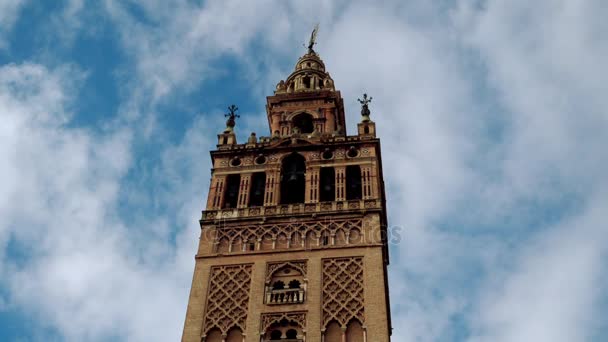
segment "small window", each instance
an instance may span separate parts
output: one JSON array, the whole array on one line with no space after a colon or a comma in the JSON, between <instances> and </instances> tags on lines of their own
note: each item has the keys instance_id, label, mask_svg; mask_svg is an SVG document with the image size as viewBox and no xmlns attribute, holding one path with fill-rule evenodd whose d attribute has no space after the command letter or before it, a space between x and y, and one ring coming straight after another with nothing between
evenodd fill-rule
<instances>
[{"instance_id":1,"label":"small window","mask_svg":"<svg viewBox=\"0 0 608 342\"><path fill-rule=\"evenodd\" d=\"M255 242L251 241L248 244L248 250L251 251L255 251Z\"/></svg>"},{"instance_id":2,"label":"small window","mask_svg":"<svg viewBox=\"0 0 608 342\"><path fill-rule=\"evenodd\" d=\"M296 289L300 288L301 284L299 280L293 279L295 280L291 280L288 285L290 289Z\"/></svg>"},{"instance_id":3,"label":"small window","mask_svg":"<svg viewBox=\"0 0 608 342\"><path fill-rule=\"evenodd\" d=\"M282 290L286 287L285 286L284 282L279 280L273 283L273 290Z\"/></svg>"},{"instance_id":4,"label":"small window","mask_svg":"<svg viewBox=\"0 0 608 342\"><path fill-rule=\"evenodd\" d=\"M326 235L325 234L322 238L322 245L325 246L329 245L329 237Z\"/></svg>"},{"instance_id":5,"label":"small window","mask_svg":"<svg viewBox=\"0 0 608 342\"><path fill-rule=\"evenodd\" d=\"M369 126L365 125L367 126L364 126L364 134L369 134Z\"/></svg>"}]
</instances>

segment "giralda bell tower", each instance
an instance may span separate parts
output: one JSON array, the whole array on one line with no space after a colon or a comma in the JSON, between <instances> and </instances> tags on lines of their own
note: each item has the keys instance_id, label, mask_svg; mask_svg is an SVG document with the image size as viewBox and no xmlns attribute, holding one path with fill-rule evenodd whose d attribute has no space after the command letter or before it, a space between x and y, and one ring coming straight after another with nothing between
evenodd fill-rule
<instances>
[{"instance_id":1,"label":"giralda bell tower","mask_svg":"<svg viewBox=\"0 0 608 342\"><path fill-rule=\"evenodd\" d=\"M186 342L258 342L262 341L353 342L388 342L391 334L387 276L388 254L386 231L387 222L380 146L375 124L370 118L369 99L366 94L360 99L362 116L355 135L347 135L343 100L319 55L314 52L314 30L308 50L297 62L294 71L277 85L273 95L267 97L266 107L270 136L258 137L252 132L246 143L238 144L234 131L237 107L230 106L226 130L219 134L217 149L211 152L212 175L207 204L200 221L201 233L182 340Z\"/></svg>"}]
</instances>

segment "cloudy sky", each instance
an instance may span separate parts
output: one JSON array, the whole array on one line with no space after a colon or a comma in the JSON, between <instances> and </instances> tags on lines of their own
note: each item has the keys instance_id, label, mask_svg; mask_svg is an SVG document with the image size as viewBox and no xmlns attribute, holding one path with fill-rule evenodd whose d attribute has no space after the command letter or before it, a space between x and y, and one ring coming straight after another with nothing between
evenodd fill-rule
<instances>
[{"instance_id":1,"label":"cloudy sky","mask_svg":"<svg viewBox=\"0 0 608 342\"><path fill-rule=\"evenodd\" d=\"M290 73L315 22L321 23L317 49L345 100L349 134L354 132L359 115L356 98L366 91L373 96L372 115L382 139L390 223L396 238L391 242L390 288L395 341L547 342L608 341L608 94L608 2L601 0L501 0L318 1L70 0L62 1L0 0L0 293L0 341L177 341L181 335L199 230L197 220L205 202L210 166L208 153L224 123L225 108L234 102L242 109L236 132L241 142L253 131L268 136L264 105L275 84Z\"/></svg>"}]
</instances>

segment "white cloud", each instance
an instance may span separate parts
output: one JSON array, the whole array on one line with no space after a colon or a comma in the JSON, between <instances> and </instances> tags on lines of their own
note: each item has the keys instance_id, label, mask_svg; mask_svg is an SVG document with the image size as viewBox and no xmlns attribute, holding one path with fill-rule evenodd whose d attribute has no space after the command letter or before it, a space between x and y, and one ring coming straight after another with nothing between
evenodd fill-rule
<instances>
[{"instance_id":1,"label":"white cloud","mask_svg":"<svg viewBox=\"0 0 608 342\"><path fill-rule=\"evenodd\" d=\"M6 44L4 35L6 35L12 28L17 19L19 12L21 8L24 4L26 0L0 0L0 49L4 49Z\"/></svg>"}]
</instances>

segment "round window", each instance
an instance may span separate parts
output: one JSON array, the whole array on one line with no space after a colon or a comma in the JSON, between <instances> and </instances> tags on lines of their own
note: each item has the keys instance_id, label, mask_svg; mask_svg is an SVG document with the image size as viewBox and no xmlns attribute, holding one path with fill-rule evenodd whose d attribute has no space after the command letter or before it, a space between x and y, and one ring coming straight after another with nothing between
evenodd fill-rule
<instances>
[{"instance_id":1,"label":"round window","mask_svg":"<svg viewBox=\"0 0 608 342\"><path fill-rule=\"evenodd\" d=\"M334 155L332 151L328 150L326 150L321 154L322 159L328 160L333 158Z\"/></svg>"},{"instance_id":2,"label":"round window","mask_svg":"<svg viewBox=\"0 0 608 342\"><path fill-rule=\"evenodd\" d=\"M241 164L242 163L240 158L236 157L234 158L230 161L230 165L233 166L240 166Z\"/></svg>"},{"instance_id":3,"label":"round window","mask_svg":"<svg viewBox=\"0 0 608 342\"><path fill-rule=\"evenodd\" d=\"M359 155L359 151L353 146L351 146L347 152L347 157L352 158L357 157Z\"/></svg>"},{"instance_id":4,"label":"round window","mask_svg":"<svg viewBox=\"0 0 608 342\"><path fill-rule=\"evenodd\" d=\"M255 159L255 163L259 165L262 164L266 163L267 160L265 156L264 155L260 155Z\"/></svg>"}]
</instances>

